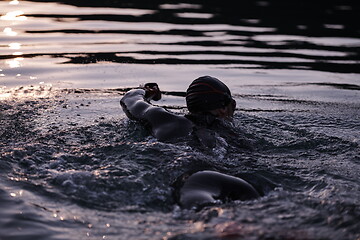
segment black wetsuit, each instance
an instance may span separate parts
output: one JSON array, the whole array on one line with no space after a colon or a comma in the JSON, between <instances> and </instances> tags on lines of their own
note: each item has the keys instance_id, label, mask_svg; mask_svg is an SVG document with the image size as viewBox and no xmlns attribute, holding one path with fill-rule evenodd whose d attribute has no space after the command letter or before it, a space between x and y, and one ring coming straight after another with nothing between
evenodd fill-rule
<instances>
[{"instance_id":1,"label":"black wetsuit","mask_svg":"<svg viewBox=\"0 0 360 240\"><path fill-rule=\"evenodd\" d=\"M225 202L232 200L249 200L257 198L260 196L259 192L249 183L243 179L212 171L201 171L193 174L185 180L183 185L180 190L179 195L179 203L182 207L190 209L191 208L197 208L213 204L218 200Z\"/></svg>"},{"instance_id":2,"label":"black wetsuit","mask_svg":"<svg viewBox=\"0 0 360 240\"><path fill-rule=\"evenodd\" d=\"M215 148L217 139L217 133L216 129L220 129L221 134L232 135L239 143L239 140L234 132L228 129L223 125L221 120L210 114L180 116L167 111L163 108L151 105L145 98L145 90L141 89L137 89L127 92L120 102L124 111L129 118L139 121L151 130L153 136L162 141L194 135L202 145L208 148ZM192 175L184 181L179 193L179 204L186 208L190 208L214 203L218 199L225 200L248 200L261 196L254 187L243 179L211 171L201 171Z\"/></svg>"}]
</instances>

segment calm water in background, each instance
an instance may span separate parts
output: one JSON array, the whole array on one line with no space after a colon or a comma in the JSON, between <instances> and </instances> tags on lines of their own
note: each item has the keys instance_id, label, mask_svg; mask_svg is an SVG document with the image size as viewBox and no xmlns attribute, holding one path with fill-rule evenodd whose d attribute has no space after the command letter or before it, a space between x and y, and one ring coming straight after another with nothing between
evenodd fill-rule
<instances>
[{"instance_id":1,"label":"calm water in background","mask_svg":"<svg viewBox=\"0 0 360 240\"><path fill-rule=\"evenodd\" d=\"M183 1L179 3L160 1L0 1L0 137L0 239L227 239L232 237L236 239L359 239L360 197L359 137L360 133L360 28L357 21L359 10L355 1L254 1L244 1L238 6L227 0L220 2L212 1ZM185 112L184 92L191 81L200 75L213 75L224 81L230 88L238 104L238 111L234 120L235 127L254 143L255 151L234 150L235 143L229 142L211 151L202 151L186 143L163 143L149 137L142 127L127 120L119 107L119 100L126 89L147 82L157 82L166 95L158 104L180 113ZM255 201L226 203L197 212L180 210L174 200L172 184L179 176L195 169L211 169L237 176L247 176L249 180L263 186L267 196ZM262 176L272 182L271 187L268 182L257 176Z\"/></svg>"}]
</instances>

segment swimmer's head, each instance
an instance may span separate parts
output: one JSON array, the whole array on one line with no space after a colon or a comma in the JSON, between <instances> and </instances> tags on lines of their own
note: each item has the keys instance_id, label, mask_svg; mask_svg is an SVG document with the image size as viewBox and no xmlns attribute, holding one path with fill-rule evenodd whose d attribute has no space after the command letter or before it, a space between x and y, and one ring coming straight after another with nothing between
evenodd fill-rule
<instances>
[{"instance_id":1,"label":"swimmer's head","mask_svg":"<svg viewBox=\"0 0 360 240\"><path fill-rule=\"evenodd\" d=\"M235 109L236 104L235 100L232 99L230 90L225 84L216 78L209 76L202 76L193 81L188 88L186 94L186 101L188 109L191 113L202 113L207 112L216 113L215 115L222 117L232 116Z\"/></svg>"}]
</instances>

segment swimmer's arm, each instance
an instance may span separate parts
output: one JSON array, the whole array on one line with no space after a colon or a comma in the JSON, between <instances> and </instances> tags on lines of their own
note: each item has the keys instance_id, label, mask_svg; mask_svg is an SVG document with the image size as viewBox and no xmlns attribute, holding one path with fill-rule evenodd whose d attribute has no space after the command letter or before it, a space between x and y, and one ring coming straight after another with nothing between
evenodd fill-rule
<instances>
[{"instance_id":1,"label":"swimmer's arm","mask_svg":"<svg viewBox=\"0 0 360 240\"><path fill-rule=\"evenodd\" d=\"M146 92L144 89L134 89L129 91L128 91L120 101L121 106L126 115L130 118L130 119L142 121L140 120L145 120L145 114L148 109L148 108L153 107L150 103L145 100L145 96Z\"/></svg>"},{"instance_id":2,"label":"swimmer's arm","mask_svg":"<svg viewBox=\"0 0 360 240\"><path fill-rule=\"evenodd\" d=\"M150 125L152 133L157 139L162 140L166 140L184 136L189 135L192 131L193 126L191 122L185 117L176 115L168 111L161 107L154 106L147 101L146 96L146 91L143 89L137 89L127 92L125 95L120 101L122 107L127 116L131 119L139 121Z\"/></svg>"}]
</instances>

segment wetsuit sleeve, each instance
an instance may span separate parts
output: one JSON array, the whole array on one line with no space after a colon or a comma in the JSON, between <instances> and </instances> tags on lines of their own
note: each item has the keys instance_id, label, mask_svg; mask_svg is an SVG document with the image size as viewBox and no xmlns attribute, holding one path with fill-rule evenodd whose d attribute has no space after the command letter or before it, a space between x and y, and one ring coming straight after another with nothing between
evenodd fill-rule
<instances>
[{"instance_id":1,"label":"wetsuit sleeve","mask_svg":"<svg viewBox=\"0 0 360 240\"><path fill-rule=\"evenodd\" d=\"M150 128L153 135L160 140L167 140L188 135L192 132L193 125L190 120L182 116L176 115L168 111L161 107L154 106L145 99L146 90L140 89L128 91L120 101L120 103L126 115L131 119L139 121Z\"/></svg>"},{"instance_id":2,"label":"wetsuit sleeve","mask_svg":"<svg viewBox=\"0 0 360 240\"><path fill-rule=\"evenodd\" d=\"M225 202L229 200L251 200L260 197L259 193L251 184L240 178L235 177L228 175L212 171L201 171L192 175L185 181L183 186L180 190L180 205L185 208L189 209L194 207L197 208L208 205L214 204L218 200Z\"/></svg>"},{"instance_id":3,"label":"wetsuit sleeve","mask_svg":"<svg viewBox=\"0 0 360 240\"><path fill-rule=\"evenodd\" d=\"M151 104L145 101L145 90L141 89L135 89L127 92L124 96L120 101L121 106L126 115L131 119L140 121L144 119L144 115L147 110L151 105Z\"/></svg>"}]
</instances>

